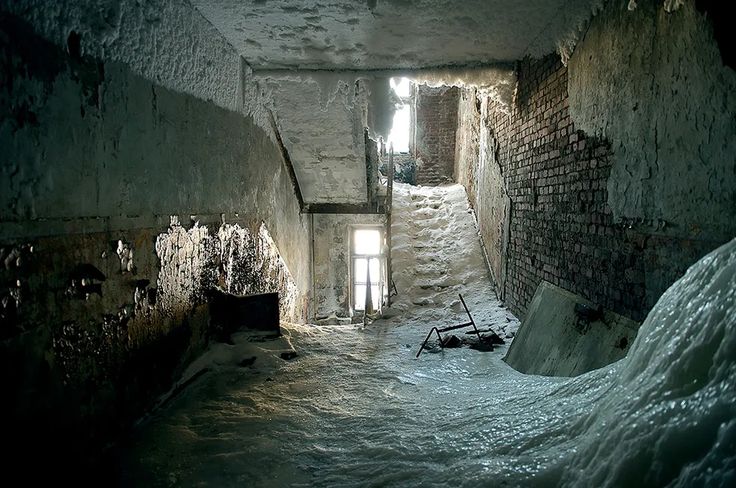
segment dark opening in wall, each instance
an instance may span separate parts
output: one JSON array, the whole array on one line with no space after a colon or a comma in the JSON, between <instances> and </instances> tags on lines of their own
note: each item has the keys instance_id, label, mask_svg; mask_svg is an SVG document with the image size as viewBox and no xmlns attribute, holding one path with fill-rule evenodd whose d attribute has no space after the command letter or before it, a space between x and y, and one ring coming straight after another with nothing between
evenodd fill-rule
<instances>
[{"instance_id":1,"label":"dark opening in wall","mask_svg":"<svg viewBox=\"0 0 736 488\"><path fill-rule=\"evenodd\" d=\"M75 31L71 31L67 39L67 49L70 57L77 60L81 59L81 38L79 34Z\"/></svg>"},{"instance_id":2,"label":"dark opening in wall","mask_svg":"<svg viewBox=\"0 0 736 488\"><path fill-rule=\"evenodd\" d=\"M714 37L718 45L722 60L724 65L736 70L736 54L735 41L731 24L730 3L713 0L696 0L695 4L698 11L705 14L712 24Z\"/></svg>"}]
</instances>

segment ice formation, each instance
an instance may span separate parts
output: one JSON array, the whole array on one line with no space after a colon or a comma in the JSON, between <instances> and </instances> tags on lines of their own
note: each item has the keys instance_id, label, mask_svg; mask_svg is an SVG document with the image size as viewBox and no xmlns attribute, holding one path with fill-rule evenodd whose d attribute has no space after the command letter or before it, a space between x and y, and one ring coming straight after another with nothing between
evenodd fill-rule
<instances>
[{"instance_id":1,"label":"ice formation","mask_svg":"<svg viewBox=\"0 0 736 488\"><path fill-rule=\"evenodd\" d=\"M522 375L501 361L504 350L484 353L464 348L413 358L419 341L430 326L453 320L454 307L439 290L419 285L423 246L435 245L438 261L425 264L446 267L449 279L462 282L476 319L493 327L506 321L505 314L489 290L474 281L483 271L475 269L472 217L465 201L454 187L397 189L395 230L407 231L406 238L395 242L399 296L393 318L364 328L285 325L289 340L300 356L289 362L255 351L259 344L219 346L197 365L211 369L142 426L124 460L125 481L194 486L555 486L734 486L736 476L736 239L699 261L663 295L647 318L625 360L572 379ZM460 222L445 229L437 225L448 211ZM259 355L250 367L239 367L242 356Z\"/></svg>"},{"instance_id":2,"label":"ice formation","mask_svg":"<svg viewBox=\"0 0 736 488\"><path fill-rule=\"evenodd\" d=\"M484 68L445 69L420 72L412 76L412 80L416 83L434 87L443 86L455 86L463 88L477 88L482 94L499 102L510 110L516 86L516 74L512 67L482 67Z\"/></svg>"}]
</instances>

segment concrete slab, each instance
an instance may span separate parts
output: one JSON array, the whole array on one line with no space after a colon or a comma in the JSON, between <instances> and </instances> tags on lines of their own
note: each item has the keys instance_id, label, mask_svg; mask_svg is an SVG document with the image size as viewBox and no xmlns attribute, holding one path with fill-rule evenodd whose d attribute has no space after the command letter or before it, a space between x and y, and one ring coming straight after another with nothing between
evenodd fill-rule
<instances>
[{"instance_id":1,"label":"concrete slab","mask_svg":"<svg viewBox=\"0 0 736 488\"><path fill-rule=\"evenodd\" d=\"M590 301L543 280L536 291L524 320L504 359L511 367L523 373L550 376L576 376L588 371L600 368L624 357L637 334L639 324L625 317L598 307Z\"/></svg>"}]
</instances>

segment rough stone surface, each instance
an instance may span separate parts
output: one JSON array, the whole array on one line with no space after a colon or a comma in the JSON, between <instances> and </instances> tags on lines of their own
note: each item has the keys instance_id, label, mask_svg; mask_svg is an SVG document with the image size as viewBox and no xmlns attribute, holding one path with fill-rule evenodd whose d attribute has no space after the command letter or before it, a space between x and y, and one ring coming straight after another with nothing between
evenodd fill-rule
<instances>
[{"instance_id":1,"label":"rough stone surface","mask_svg":"<svg viewBox=\"0 0 736 488\"><path fill-rule=\"evenodd\" d=\"M696 10L695 2L677 2L677 8L652 1L638 2L638 7L632 11L627 9L627 1L611 1L604 11L594 18L582 41L578 45L569 63L570 113L578 128L588 133L601 135L611 141L613 156L611 174L607 184L608 200L615 222L633 222L654 227L666 234L686 238L724 241L735 236L734 211L736 206L736 72L724 65L708 18Z\"/></svg>"},{"instance_id":2,"label":"rough stone surface","mask_svg":"<svg viewBox=\"0 0 736 488\"><path fill-rule=\"evenodd\" d=\"M415 121L411 150L417 161L416 182L421 185L434 185L454 181L455 142L457 125L459 89L455 88L442 87L434 88L419 84L414 91L412 110L412 117Z\"/></svg>"},{"instance_id":3,"label":"rough stone surface","mask_svg":"<svg viewBox=\"0 0 736 488\"><path fill-rule=\"evenodd\" d=\"M578 30L581 23L588 18L595 0L540 0L520 2L513 0L422 0L414 2L381 0L377 1L351 0L303 1L296 3L287 0L251 1L217 0L193 0L193 4L218 29L255 69L294 68L329 69L381 69L412 68L491 63L501 61L514 61L526 55L541 55L554 51L561 41Z\"/></svg>"},{"instance_id":4,"label":"rough stone surface","mask_svg":"<svg viewBox=\"0 0 736 488\"><path fill-rule=\"evenodd\" d=\"M504 298L514 312L522 316L542 279L578 294L608 309L635 320L641 320L666 288L703 254L717 246L718 242L669 236L651 227L614 222L608 202L608 186L614 152L608 142L578 131L568 111L567 71L555 55L538 60L526 60L518 66L517 98L512 113L508 115L491 100L476 99L470 90L461 97L459 115L458 155L458 179L469 188L469 197L476 211L491 270ZM510 200L509 212L503 207L504 193Z\"/></svg>"},{"instance_id":5,"label":"rough stone surface","mask_svg":"<svg viewBox=\"0 0 736 488\"><path fill-rule=\"evenodd\" d=\"M214 286L239 294L279 291L284 320L304 320L310 283L308 221L301 213L277 147L249 117L146 81L121 64L65 53L34 34L16 20L3 16L0 25L0 147L4 148L0 168L0 355L4 398L2 419L14 424L4 431L19 458L42 455L56 466L71 470L86 458L84 449L108 442L166 388L181 366L201 352L209 336L207 294Z\"/></svg>"}]
</instances>

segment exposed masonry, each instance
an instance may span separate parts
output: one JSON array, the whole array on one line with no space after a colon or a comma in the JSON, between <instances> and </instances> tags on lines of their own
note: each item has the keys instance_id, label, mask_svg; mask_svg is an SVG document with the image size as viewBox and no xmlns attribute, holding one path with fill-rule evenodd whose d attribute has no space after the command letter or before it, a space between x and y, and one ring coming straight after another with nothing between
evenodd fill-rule
<instances>
[{"instance_id":1,"label":"exposed masonry","mask_svg":"<svg viewBox=\"0 0 736 488\"><path fill-rule=\"evenodd\" d=\"M509 116L489 100L477 100L473 90L465 90L460 101L460 124L458 140L458 180L468 188L470 200L476 210L481 234L488 251L492 274L510 308L522 317L540 281L545 280L581 295L600 305L636 320L641 320L664 290L693 262L710 247L711 243L672 238L653 232L644 233L625 224L614 224L607 198L607 182L611 171L612 151L607 141L590 137L577 130L568 113L567 70L555 55L538 60L525 60L518 65L519 82L516 102ZM507 213L502 197L494 200L494 196L508 195L510 208Z\"/></svg>"},{"instance_id":2,"label":"exposed masonry","mask_svg":"<svg viewBox=\"0 0 736 488\"><path fill-rule=\"evenodd\" d=\"M423 85L418 85L413 96L413 118L416 122L414 128L412 151L417 161L416 183L422 185L434 185L453 180L455 149L455 141L457 126L457 109L459 89L454 87L442 87L434 88Z\"/></svg>"}]
</instances>

